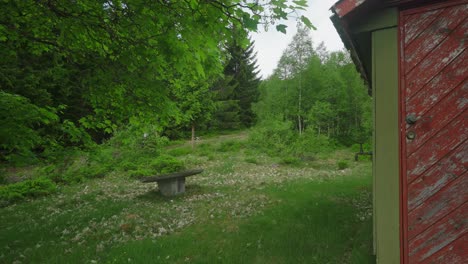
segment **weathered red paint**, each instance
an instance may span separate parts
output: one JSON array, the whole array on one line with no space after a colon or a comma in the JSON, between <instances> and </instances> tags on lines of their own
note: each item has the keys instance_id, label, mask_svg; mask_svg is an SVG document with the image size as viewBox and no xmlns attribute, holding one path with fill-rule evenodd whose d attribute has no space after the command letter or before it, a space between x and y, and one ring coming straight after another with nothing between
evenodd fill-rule
<instances>
[{"instance_id":1,"label":"weathered red paint","mask_svg":"<svg viewBox=\"0 0 468 264\"><path fill-rule=\"evenodd\" d=\"M401 139L400 143L401 179L401 263L447 263L460 264L468 262L468 250L466 245L468 234L468 62L467 56L468 38L468 0L445 1L436 5L427 5L421 8L402 11L399 18L400 88L400 115ZM405 117L409 114L413 114L418 118L415 124L406 124ZM406 134L411 131L417 135L414 139L407 139Z\"/></svg>"},{"instance_id":2,"label":"weathered red paint","mask_svg":"<svg viewBox=\"0 0 468 264\"><path fill-rule=\"evenodd\" d=\"M468 236L465 235L459 238L451 244L445 247L435 254L429 259L427 259L420 264L448 263L446 264L457 263L465 263L468 258Z\"/></svg>"},{"instance_id":3,"label":"weathered red paint","mask_svg":"<svg viewBox=\"0 0 468 264\"><path fill-rule=\"evenodd\" d=\"M413 41L417 36L421 34L421 29L426 29L438 16L442 11L442 9L438 9L432 11L421 13L417 13L410 16L406 19L405 28L405 37L404 42L406 45Z\"/></svg>"},{"instance_id":4,"label":"weathered red paint","mask_svg":"<svg viewBox=\"0 0 468 264\"><path fill-rule=\"evenodd\" d=\"M459 26L465 19L464 14L468 10L468 5L461 5L465 8L461 8L457 6L451 7L441 11L441 9L431 11L427 13L423 13L419 19L418 17L418 23L406 23L405 28L406 26L405 32L409 30L409 35L405 36L405 49L408 54L405 58L406 64L406 72L412 70L416 63L420 63L425 56L429 53L451 34L453 30ZM425 18L424 14L432 14Z\"/></svg>"},{"instance_id":5,"label":"weathered red paint","mask_svg":"<svg viewBox=\"0 0 468 264\"><path fill-rule=\"evenodd\" d=\"M447 96L443 97L431 108L425 107L421 107L414 109L416 111L408 111L409 106L406 111L418 117L422 117L413 125L406 125L406 128L415 132L417 136L414 140L408 142L407 149L407 154L412 154L428 140L432 138L436 133L440 131L467 107L467 101L465 98L468 93L468 83L466 80L464 85L460 85L455 89L451 89ZM431 97L429 97L430 102L426 102L427 105L433 105ZM427 113L423 111L427 109Z\"/></svg>"},{"instance_id":6,"label":"weathered red paint","mask_svg":"<svg viewBox=\"0 0 468 264\"><path fill-rule=\"evenodd\" d=\"M409 263L418 263L431 258L431 256L443 248L449 245L460 237L465 236L468 231L468 203L466 203L462 206L457 208L434 225L427 229L409 242ZM460 262L460 264L464 264L464 262ZM457 263L449 263L452 264L459 264Z\"/></svg>"},{"instance_id":7,"label":"weathered red paint","mask_svg":"<svg viewBox=\"0 0 468 264\"><path fill-rule=\"evenodd\" d=\"M343 17L362 4L368 0L342 0L334 5L333 9L335 12L339 17Z\"/></svg>"},{"instance_id":8,"label":"weathered red paint","mask_svg":"<svg viewBox=\"0 0 468 264\"><path fill-rule=\"evenodd\" d=\"M425 113L437 103L443 97L452 92L452 90L461 84L461 89L465 91L468 89L468 81L465 75L468 67L468 53L466 50L456 58L427 84L426 87L411 98L406 98L406 111L409 113L413 113L419 116ZM444 87L444 89L440 89L440 87Z\"/></svg>"},{"instance_id":9,"label":"weathered red paint","mask_svg":"<svg viewBox=\"0 0 468 264\"><path fill-rule=\"evenodd\" d=\"M406 96L411 97L436 75L448 65L467 48L468 42L462 37L468 30L468 20L458 25L450 35L450 37L445 36L429 53L425 47L432 46L432 41L436 42L441 40L435 36L441 35L445 35L445 33L438 34L437 32L430 36L426 35L430 41L421 43L419 47L413 48L409 51L405 47L405 54L412 54L405 57L405 63L406 81L408 82L406 85ZM409 45L411 46L416 42L421 42L416 40ZM440 30L445 32L445 28Z\"/></svg>"},{"instance_id":10,"label":"weathered red paint","mask_svg":"<svg viewBox=\"0 0 468 264\"><path fill-rule=\"evenodd\" d=\"M452 181L464 174L466 175L466 169L468 166L468 148L468 144L463 144L453 150L450 154L446 156L422 176L413 181L408 187L409 190L408 195L408 211L412 210L421 204L439 191Z\"/></svg>"},{"instance_id":11,"label":"weathered red paint","mask_svg":"<svg viewBox=\"0 0 468 264\"><path fill-rule=\"evenodd\" d=\"M468 112L466 110L445 127L436 135L419 148L416 152L407 157L406 161L407 165L407 176L406 176L408 184L409 184L424 173L428 169L437 163L447 154L452 150L461 144L464 144L468 136L467 116ZM411 144L410 140L406 139L407 143ZM408 132L412 131L408 128Z\"/></svg>"},{"instance_id":12,"label":"weathered red paint","mask_svg":"<svg viewBox=\"0 0 468 264\"><path fill-rule=\"evenodd\" d=\"M451 182L434 195L427 199L419 206L409 213L408 218L408 238L411 239L435 223L468 200L468 193L464 190L468 190L468 174L465 172L462 176Z\"/></svg>"}]
</instances>

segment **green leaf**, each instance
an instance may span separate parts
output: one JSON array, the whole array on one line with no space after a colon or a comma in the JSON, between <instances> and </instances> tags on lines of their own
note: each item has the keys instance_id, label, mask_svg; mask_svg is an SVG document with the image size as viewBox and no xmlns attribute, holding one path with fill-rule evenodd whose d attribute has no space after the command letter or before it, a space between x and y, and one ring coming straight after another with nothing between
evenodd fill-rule
<instances>
[{"instance_id":1,"label":"green leaf","mask_svg":"<svg viewBox=\"0 0 468 264\"><path fill-rule=\"evenodd\" d=\"M298 6L305 7L309 6L307 4L307 0L294 0L293 3L297 5Z\"/></svg>"},{"instance_id":2,"label":"green leaf","mask_svg":"<svg viewBox=\"0 0 468 264\"><path fill-rule=\"evenodd\" d=\"M302 15L300 19L301 19L301 20L307 27L311 29L316 30L316 27L314 26L313 25L309 19L303 15Z\"/></svg>"},{"instance_id":3,"label":"green leaf","mask_svg":"<svg viewBox=\"0 0 468 264\"><path fill-rule=\"evenodd\" d=\"M288 25L280 24L276 26L276 30L285 34L286 34L286 30L287 26Z\"/></svg>"},{"instance_id":4,"label":"green leaf","mask_svg":"<svg viewBox=\"0 0 468 264\"><path fill-rule=\"evenodd\" d=\"M244 27L248 29L253 31L257 31L258 21L258 20L252 18L249 14L245 13L244 12L242 19L242 21L244 25Z\"/></svg>"}]
</instances>

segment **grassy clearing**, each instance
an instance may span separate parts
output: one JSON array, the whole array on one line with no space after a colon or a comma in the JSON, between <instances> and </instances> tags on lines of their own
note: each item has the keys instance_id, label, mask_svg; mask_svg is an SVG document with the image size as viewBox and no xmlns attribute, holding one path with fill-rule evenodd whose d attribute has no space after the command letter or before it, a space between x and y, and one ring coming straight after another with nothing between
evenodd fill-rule
<instances>
[{"instance_id":1,"label":"grassy clearing","mask_svg":"<svg viewBox=\"0 0 468 264\"><path fill-rule=\"evenodd\" d=\"M23 202L0 209L0 263L156 263L374 263L371 253L371 179L369 161L354 162L352 153L345 149L321 158L289 164L278 158L272 158L245 147L245 136L223 134L222 138L211 138L197 144L196 150L184 144L167 149L171 154L180 157L189 168L201 167L205 169L204 173L187 179L186 194L173 198L166 198L159 195L153 184L143 184L115 172L102 178L62 187L53 195ZM347 168L339 169L339 162L347 161Z\"/></svg>"}]
</instances>

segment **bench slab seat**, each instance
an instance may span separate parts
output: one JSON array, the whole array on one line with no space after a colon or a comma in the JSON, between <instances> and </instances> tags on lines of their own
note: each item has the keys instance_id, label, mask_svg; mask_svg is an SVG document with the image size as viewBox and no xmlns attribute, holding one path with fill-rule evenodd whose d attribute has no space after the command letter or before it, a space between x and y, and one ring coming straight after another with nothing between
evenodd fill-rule
<instances>
[{"instance_id":1,"label":"bench slab seat","mask_svg":"<svg viewBox=\"0 0 468 264\"><path fill-rule=\"evenodd\" d=\"M192 176L203 172L203 169L194 169L196 170L191 170L173 173L167 174L163 174L155 176L141 178L140 181L145 183L152 182L157 182L160 191L163 196L172 196L184 193L185 191L185 177Z\"/></svg>"}]
</instances>

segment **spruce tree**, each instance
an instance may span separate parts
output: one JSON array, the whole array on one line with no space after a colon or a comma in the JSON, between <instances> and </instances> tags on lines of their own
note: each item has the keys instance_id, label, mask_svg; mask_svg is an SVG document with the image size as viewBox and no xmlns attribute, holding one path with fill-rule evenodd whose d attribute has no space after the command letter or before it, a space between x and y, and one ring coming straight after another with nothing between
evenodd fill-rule
<instances>
[{"instance_id":1,"label":"spruce tree","mask_svg":"<svg viewBox=\"0 0 468 264\"><path fill-rule=\"evenodd\" d=\"M231 99L236 84L238 83L233 81L233 77L225 75L213 85L212 90L214 93L216 110L211 123L210 126L215 129L227 130L232 129L238 129L241 125L239 116L240 112L239 101L237 100Z\"/></svg>"},{"instance_id":2,"label":"spruce tree","mask_svg":"<svg viewBox=\"0 0 468 264\"><path fill-rule=\"evenodd\" d=\"M260 83L260 79L258 76L259 71L257 66L256 53L254 53L254 42L250 40L250 44L245 48L237 41L233 41L228 47L227 49L230 55L230 59L226 67L224 72L226 76L232 76L232 80L229 84L234 87L233 92L229 99L238 101L240 110L239 117L243 126L248 127L254 123L255 119L255 115L252 110L252 103L257 102L259 94L258 87Z\"/></svg>"}]
</instances>

